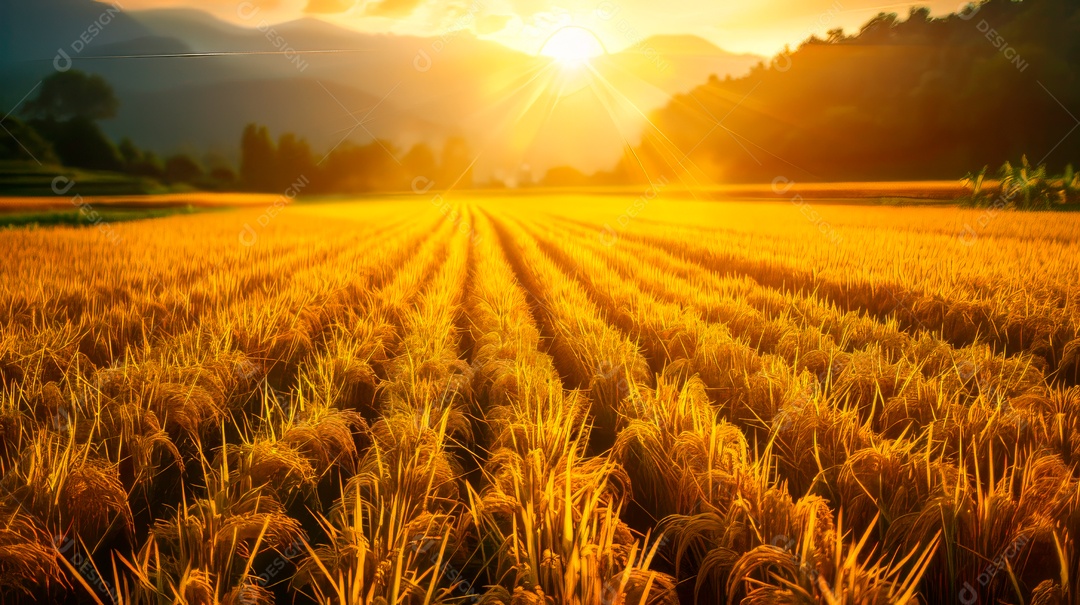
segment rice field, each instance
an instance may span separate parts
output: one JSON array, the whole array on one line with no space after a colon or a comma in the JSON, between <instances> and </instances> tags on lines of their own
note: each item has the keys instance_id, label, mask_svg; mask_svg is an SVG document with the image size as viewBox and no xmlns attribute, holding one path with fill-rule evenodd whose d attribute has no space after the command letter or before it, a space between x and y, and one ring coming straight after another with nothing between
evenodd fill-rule
<instances>
[{"instance_id":1,"label":"rice field","mask_svg":"<svg viewBox=\"0 0 1080 605\"><path fill-rule=\"evenodd\" d=\"M743 203L666 199L652 189L640 196L436 197L243 209L81 228L62 227L0 230L0 601L204 605L318 604L663 605L686 603L1017 603L1047 605L1080 602L1080 388L1080 215L929 207L835 206L817 202Z\"/></svg>"}]
</instances>

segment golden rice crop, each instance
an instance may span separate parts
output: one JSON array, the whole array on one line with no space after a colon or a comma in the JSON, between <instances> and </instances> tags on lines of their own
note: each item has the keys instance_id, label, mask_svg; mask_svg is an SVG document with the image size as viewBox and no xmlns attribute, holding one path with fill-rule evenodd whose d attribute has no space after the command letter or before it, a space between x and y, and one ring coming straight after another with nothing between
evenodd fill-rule
<instances>
[{"instance_id":1,"label":"golden rice crop","mask_svg":"<svg viewBox=\"0 0 1080 605\"><path fill-rule=\"evenodd\" d=\"M0 561L0 601L212 605L279 603L357 604L626 605L697 603L1076 603L1080 570L1080 243L1080 218L1058 214L990 215L972 209L821 206L829 228L807 221L796 205L654 200L643 208L620 196L464 199L437 205L397 198L292 206L267 223L248 210L189 215L114 225L121 238L105 239L95 230L56 227L0 231Z\"/></svg>"}]
</instances>

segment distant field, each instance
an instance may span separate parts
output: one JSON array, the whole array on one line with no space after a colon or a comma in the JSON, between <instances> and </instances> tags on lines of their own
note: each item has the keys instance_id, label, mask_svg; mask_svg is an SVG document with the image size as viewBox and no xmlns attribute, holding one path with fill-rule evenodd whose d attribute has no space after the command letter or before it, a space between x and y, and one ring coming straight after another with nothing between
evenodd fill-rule
<instances>
[{"instance_id":1,"label":"distant field","mask_svg":"<svg viewBox=\"0 0 1080 605\"><path fill-rule=\"evenodd\" d=\"M707 194L718 197L771 198L800 195L806 198L859 199L863 200L887 198L949 201L954 200L968 193L969 189L960 180L942 181L921 181L810 183L795 182L781 178L771 184L724 185L707 188ZM989 182L987 188L996 187L997 183Z\"/></svg>"},{"instance_id":2,"label":"distant field","mask_svg":"<svg viewBox=\"0 0 1080 605\"><path fill-rule=\"evenodd\" d=\"M56 195L49 197L0 197L0 212L23 212L27 211L68 209L79 204L105 208L139 209L144 208L166 208L190 206L202 208L255 206L272 204L280 196L265 194L194 192L145 195L119 195L81 196L74 203L72 195Z\"/></svg>"},{"instance_id":3,"label":"distant field","mask_svg":"<svg viewBox=\"0 0 1080 605\"><path fill-rule=\"evenodd\" d=\"M0 227L12 227L61 225L106 227L113 223L204 211L255 206L264 208L271 207L283 198L279 196L263 194L198 192L143 195L117 195L85 196L71 193L46 197L0 197Z\"/></svg>"},{"instance_id":4,"label":"distant field","mask_svg":"<svg viewBox=\"0 0 1080 605\"><path fill-rule=\"evenodd\" d=\"M781 180L773 184L728 185L699 188L690 191L675 184L659 188L666 197L686 197L704 199L719 199L740 198L785 200L796 195L812 199L863 200L898 199L952 201L969 191L958 181L866 182L838 183L795 183ZM81 194L80 202L94 206L126 208L193 206L197 208L231 206L255 206L271 204L281 196L272 194L242 193L187 192L185 193ZM45 194L39 195L4 195L0 191L0 212L19 212L70 208L74 189L70 195ZM621 187L596 187L580 189L582 193L606 195L636 195L641 192L642 186L625 186ZM573 190L564 191L541 188L513 190L514 195L544 196L574 194ZM503 197L507 195L505 190L492 189L468 192L477 197ZM372 194L372 198L393 195L408 198L415 196L412 192L400 192L396 194ZM988 189L996 185L992 182L987 184Z\"/></svg>"},{"instance_id":5,"label":"distant field","mask_svg":"<svg viewBox=\"0 0 1080 605\"><path fill-rule=\"evenodd\" d=\"M807 188L785 190L782 203L712 202L650 194L401 196L285 206L270 213L262 197L250 208L129 222L0 231L0 465L0 512L0 596L3 602L248 603L566 604L789 603L1048 603L1080 564L1080 215L925 207L834 205L792 195Z\"/></svg>"},{"instance_id":6,"label":"distant field","mask_svg":"<svg viewBox=\"0 0 1080 605\"><path fill-rule=\"evenodd\" d=\"M26 197L47 198L58 197L57 191L61 190L71 195L59 195L60 199L78 194L85 196L110 194L115 195L143 195L163 192L163 186L154 180L116 173L71 168L52 165L40 165L30 162L0 160L0 197Z\"/></svg>"}]
</instances>

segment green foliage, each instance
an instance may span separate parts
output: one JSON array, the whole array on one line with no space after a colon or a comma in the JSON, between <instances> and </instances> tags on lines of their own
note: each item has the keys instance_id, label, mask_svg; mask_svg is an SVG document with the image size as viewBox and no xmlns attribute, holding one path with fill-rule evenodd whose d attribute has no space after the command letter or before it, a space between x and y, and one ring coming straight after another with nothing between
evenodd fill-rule
<instances>
[{"instance_id":1,"label":"green foliage","mask_svg":"<svg viewBox=\"0 0 1080 605\"><path fill-rule=\"evenodd\" d=\"M126 169L128 169L142 159L142 153L128 137L124 137L121 141L117 148Z\"/></svg>"},{"instance_id":2,"label":"green foliage","mask_svg":"<svg viewBox=\"0 0 1080 605\"><path fill-rule=\"evenodd\" d=\"M23 106L22 113L29 118L29 126L48 142L61 162L67 166L97 170L120 171L124 165L124 159L96 122L115 116L119 103L111 87L101 76L87 74L77 70L53 73L43 80L37 94ZM34 137L23 128L23 132L35 145Z\"/></svg>"},{"instance_id":3,"label":"green foliage","mask_svg":"<svg viewBox=\"0 0 1080 605\"><path fill-rule=\"evenodd\" d=\"M248 124L244 129L241 140L241 153L240 178L247 189L257 191L271 191L274 178L274 168L276 150L266 127L253 124Z\"/></svg>"},{"instance_id":4,"label":"green foliage","mask_svg":"<svg viewBox=\"0 0 1080 605\"><path fill-rule=\"evenodd\" d=\"M1062 106L1074 108L1080 98L1080 37L1075 34L1080 5L1067 0L989 0L963 13L932 18L927 10L915 10L906 18L880 13L851 36L833 29L826 39L816 37L735 79L710 79L687 94L680 94L650 117L657 129L644 137L636 157L623 161L634 172L640 159L649 175L662 173L689 151L689 160L712 180L732 182L769 181L779 175L803 181L950 179L970 168L1033 152L1058 167L1080 154L1080 138L1068 137L1055 148L1073 122ZM724 128L714 128L722 116Z\"/></svg>"},{"instance_id":5,"label":"green foliage","mask_svg":"<svg viewBox=\"0 0 1080 605\"><path fill-rule=\"evenodd\" d=\"M164 178L164 167L158 157L152 151L146 151L141 154L140 158L126 168L131 175L153 178L159 180Z\"/></svg>"},{"instance_id":6,"label":"green foliage","mask_svg":"<svg viewBox=\"0 0 1080 605\"><path fill-rule=\"evenodd\" d=\"M1062 179L1062 191L1065 203L1070 205L1075 204L1080 204L1080 175L1076 172L1071 164L1066 166Z\"/></svg>"},{"instance_id":7,"label":"green foliage","mask_svg":"<svg viewBox=\"0 0 1080 605\"><path fill-rule=\"evenodd\" d=\"M1001 184L1001 192L1014 208L1028 210L1042 210L1049 209L1054 203L1055 193L1047 178L1047 171L1045 165L1035 167L1031 166L1025 154L1020 165L1014 167L1008 160L999 170L999 176Z\"/></svg>"},{"instance_id":8,"label":"green foliage","mask_svg":"<svg viewBox=\"0 0 1080 605\"><path fill-rule=\"evenodd\" d=\"M221 185L235 185L236 181L236 173L231 169L224 166L220 166L210 170L209 176L212 181Z\"/></svg>"},{"instance_id":9,"label":"green foliage","mask_svg":"<svg viewBox=\"0 0 1080 605\"><path fill-rule=\"evenodd\" d=\"M190 214L208 211L207 209L197 209L191 205L162 208L117 209L105 208L94 210L95 214L79 209L63 209L35 212L20 212L0 214L0 227L22 227L63 225L91 227L103 222L108 224L165 217L180 214Z\"/></svg>"},{"instance_id":10,"label":"green foliage","mask_svg":"<svg viewBox=\"0 0 1080 605\"><path fill-rule=\"evenodd\" d=\"M15 160L32 161L36 160L43 163L55 163L57 159L50 144L31 126L14 117L7 117L2 124L8 133L0 132L0 160Z\"/></svg>"},{"instance_id":11,"label":"green foliage","mask_svg":"<svg viewBox=\"0 0 1080 605\"><path fill-rule=\"evenodd\" d=\"M166 182L171 183L194 183L203 175L203 171L197 162L189 156L182 154L178 154L170 157L166 160L164 174Z\"/></svg>"},{"instance_id":12,"label":"green foliage","mask_svg":"<svg viewBox=\"0 0 1080 605\"><path fill-rule=\"evenodd\" d=\"M985 177L988 167L984 166L981 170L976 173L969 172L963 177L962 182L964 186L971 189L971 193L958 199L961 205L979 207L987 204L988 193L984 189Z\"/></svg>"},{"instance_id":13,"label":"green foliage","mask_svg":"<svg viewBox=\"0 0 1080 605\"><path fill-rule=\"evenodd\" d=\"M272 180L273 190L277 192L284 191L294 182L303 177L312 178L316 170L316 166L310 146L307 141L291 133L286 133L281 135L277 146L276 169Z\"/></svg>"},{"instance_id":14,"label":"green foliage","mask_svg":"<svg viewBox=\"0 0 1080 605\"><path fill-rule=\"evenodd\" d=\"M62 122L44 121L36 121L31 124L50 141L58 157L65 166L98 170L120 171L124 164L121 155L108 137L94 121L84 116L78 116Z\"/></svg>"},{"instance_id":15,"label":"green foliage","mask_svg":"<svg viewBox=\"0 0 1080 605\"><path fill-rule=\"evenodd\" d=\"M413 187L413 180L419 178L415 185L422 189L431 185L441 189L455 185L459 188L471 186L472 182L471 166L474 157L466 141L460 137L451 137L445 142L440 162L436 160L436 155L427 144L417 143L404 155L389 141L376 139L362 145L347 140L336 146L318 161L307 140L290 133L283 133L275 144L267 127L250 123L244 129L241 140L240 184L245 190L280 193L292 190L298 182L310 183L303 187L303 193L361 193L375 191L408 191Z\"/></svg>"},{"instance_id":16,"label":"green foliage","mask_svg":"<svg viewBox=\"0 0 1080 605\"><path fill-rule=\"evenodd\" d=\"M1080 203L1080 179L1070 164L1060 177L1049 176L1046 165L1032 166L1025 154L1016 166L1007 160L997 171L998 185L995 189L987 189L985 181L987 167L982 168L978 173L965 175L962 182L971 192L958 200L963 205L981 207L1008 208L1022 210L1047 210L1064 207L1073 207Z\"/></svg>"},{"instance_id":17,"label":"green foliage","mask_svg":"<svg viewBox=\"0 0 1080 605\"><path fill-rule=\"evenodd\" d=\"M44 79L36 97L28 101L23 109L23 114L32 119L60 122L80 118L92 121L111 118L115 116L119 103L110 85L99 75L89 75L76 69L63 72L57 72Z\"/></svg>"},{"instance_id":18,"label":"green foliage","mask_svg":"<svg viewBox=\"0 0 1080 605\"><path fill-rule=\"evenodd\" d=\"M59 176L63 176L74 184L64 197L69 198L78 195L86 196L160 194L168 191L156 180L114 172L61 168L54 164L39 166L35 163L22 160L15 161L0 161L0 196L35 196L58 197L53 187L53 181ZM63 187L67 181L61 181Z\"/></svg>"}]
</instances>

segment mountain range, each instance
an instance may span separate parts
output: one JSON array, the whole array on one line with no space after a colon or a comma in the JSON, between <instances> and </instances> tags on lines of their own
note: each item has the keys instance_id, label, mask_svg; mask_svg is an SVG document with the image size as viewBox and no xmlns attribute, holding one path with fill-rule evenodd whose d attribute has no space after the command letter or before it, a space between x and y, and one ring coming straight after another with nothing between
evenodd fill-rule
<instances>
[{"instance_id":1,"label":"mountain range","mask_svg":"<svg viewBox=\"0 0 1080 605\"><path fill-rule=\"evenodd\" d=\"M627 49L593 59L591 74L569 84L547 57L529 55L477 37L465 30L430 38L364 33L310 18L275 24L265 21L251 3L237 4L241 26L192 9L163 9L126 12L92 0L38 0L0 5L0 103L5 114L51 70L69 65L107 78L122 102L118 115L102 125L112 137L129 136L137 145L163 153L182 151L236 156L240 132L249 121L267 125L272 133L293 132L308 139L319 155L347 138L361 144L375 137L392 142L388 149L397 156L420 140L436 146L449 136L463 135L479 155L475 173L514 179L523 167L537 174L555 165L572 165L585 171L609 167L640 137L649 112L714 75L742 75L761 60L759 56L729 53L698 37L662 36L642 40Z\"/></svg>"}]
</instances>

